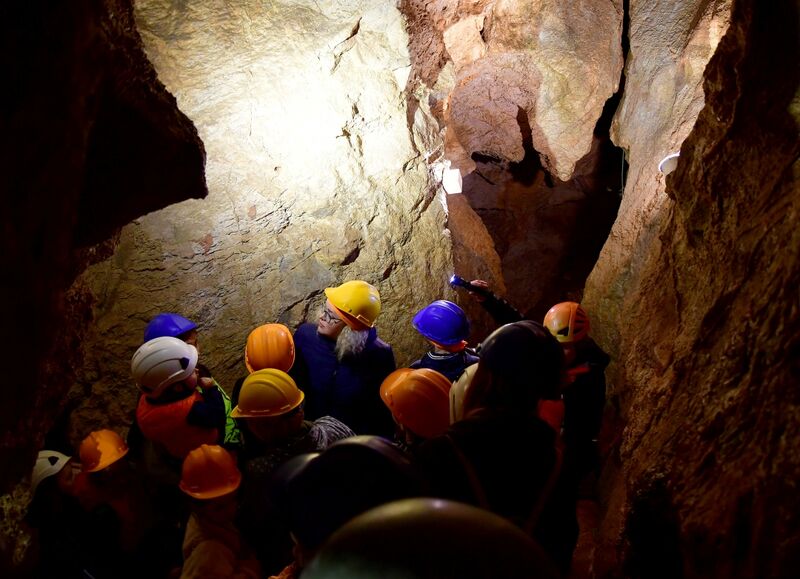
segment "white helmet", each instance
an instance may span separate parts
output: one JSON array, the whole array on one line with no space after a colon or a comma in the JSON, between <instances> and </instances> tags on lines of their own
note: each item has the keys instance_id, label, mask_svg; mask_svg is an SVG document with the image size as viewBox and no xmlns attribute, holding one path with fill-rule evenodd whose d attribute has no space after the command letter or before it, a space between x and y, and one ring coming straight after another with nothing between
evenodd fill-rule
<instances>
[{"instance_id":1,"label":"white helmet","mask_svg":"<svg viewBox=\"0 0 800 579\"><path fill-rule=\"evenodd\" d=\"M198 360L198 353L195 347L177 338L165 336L152 339L141 346L132 357L131 370L134 379L142 391L151 397L158 397L168 385L184 380L193 374Z\"/></svg>"},{"instance_id":2,"label":"white helmet","mask_svg":"<svg viewBox=\"0 0 800 579\"><path fill-rule=\"evenodd\" d=\"M60 472L68 463L71 457L56 451L47 450L43 450L39 452L31 477L31 495L35 494L37 487L43 480Z\"/></svg>"},{"instance_id":3,"label":"white helmet","mask_svg":"<svg viewBox=\"0 0 800 579\"><path fill-rule=\"evenodd\" d=\"M464 412L463 407L466 394L478 366L478 362L467 367L460 376L454 383L449 392L450 400L450 423L452 424L462 419Z\"/></svg>"}]
</instances>

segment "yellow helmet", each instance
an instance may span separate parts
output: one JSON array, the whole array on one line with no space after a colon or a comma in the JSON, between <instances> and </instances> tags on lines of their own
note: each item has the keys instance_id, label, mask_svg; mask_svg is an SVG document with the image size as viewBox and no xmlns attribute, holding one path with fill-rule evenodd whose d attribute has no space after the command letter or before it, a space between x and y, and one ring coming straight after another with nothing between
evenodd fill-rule
<instances>
[{"instance_id":1,"label":"yellow helmet","mask_svg":"<svg viewBox=\"0 0 800 579\"><path fill-rule=\"evenodd\" d=\"M381 309L380 295L375 287L361 280L352 280L344 283L337 287L325 288L324 293L346 324L354 330L363 330L373 327Z\"/></svg>"},{"instance_id":2,"label":"yellow helmet","mask_svg":"<svg viewBox=\"0 0 800 579\"><path fill-rule=\"evenodd\" d=\"M304 401L304 394L296 385L293 379L283 371L271 368L254 371L243 382L237 406L232 410L230 415L235 418L253 418L276 417L287 413L298 407Z\"/></svg>"},{"instance_id":3,"label":"yellow helmet","mask_svg":"<svg viewBox=\"0 0 800 579\"><path fill-rule=\"evenodd\" d=\"M184 460L182 467L182 474L179 487L183 492L197 499L211 499L226 495L234 491L239 487L241 480L241 474L236 465L236 461L228 451L220 446L202 444L201 446L191 451Z\"/></svg>"},{"instance_id":4,"label":"yellow helmet","mask_svg":"<svg viewBox=\"0 0 800 579\"><path fill-rule=\"evenodd\" d=\"M251 331L247 339L245 351L245 362L248 372L252 372L266 368L275 368L287 372L293 365L295 358L295 350L293 338L289 328L282 324L272 323L262 325Z\"/></svg>"},{"instance_id":5,"label":"yellow helmet","mask_svg":"<svg viewBox=\"0 0 800 579\"><path fill-rule=\"evenodd\" d=\"M79 453L83 472L96 472L106 468L123 457L128 453L128 447L121 437L114 431L106 429L102 429L91 433L83 440L80 446Z\"/></svg>"}]
</instances>

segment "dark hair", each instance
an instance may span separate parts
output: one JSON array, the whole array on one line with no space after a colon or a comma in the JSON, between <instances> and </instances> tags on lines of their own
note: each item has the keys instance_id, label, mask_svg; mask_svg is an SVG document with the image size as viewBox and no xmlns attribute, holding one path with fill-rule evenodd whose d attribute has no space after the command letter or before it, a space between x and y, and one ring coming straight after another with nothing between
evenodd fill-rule
<instances>
[{"instance_id":1,"label":"dark hair","mask_svg":"<svg viewBox=\"0 0 800 579\"><path fill-rule=\"evenodd\" d=\"M502 326L494 331L479 347L480 363L466 394L464 404L465 414L480 408L501 409L520 414L535 413L539 400L556 397L564 368L564 356L562 346L541 324L528 320Z\"/></svg>"},{"instance_id":2,"label":"dark hair","mask_svg":"<svg viewBox=\"0 0 800 579\"><path fill-rule=\"evenodd\" d=\"M288 482L286 491L286 513L290 529L303 548L312 550L317 548L337 529L349 519L373 507L396 499L422 495L423 484L409 457L405 453L385 439L375 436L357 436L337 442L314 459L309 461Z\"/></svg>"}]
</instances>

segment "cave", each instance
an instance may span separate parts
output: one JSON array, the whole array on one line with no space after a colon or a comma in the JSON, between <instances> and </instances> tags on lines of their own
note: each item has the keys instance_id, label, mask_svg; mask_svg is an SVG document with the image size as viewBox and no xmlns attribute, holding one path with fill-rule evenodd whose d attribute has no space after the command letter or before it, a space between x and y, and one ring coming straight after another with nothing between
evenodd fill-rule
<instances>
[{"instance_id":1,"label":"cave","mask_svg":"<svg viewBox=\"0 0 800 579\"><path fill-rule=\"evenodd\" d=\"M150 317L173 310L199 322L204 360L227 389L244 373L242 350L249 329L271 321L293 327L315 316L327 286L363 278L381 291L380 336L392 345L400 368L425 350L425 342L409 325L414 312L437 298L457 301L473 320L470 343L479 343L493 328L492 321L468 295L447 285L451 273L483 281L536 321L557 301L581 301L592 319L592 336L611 356L594 525L574 577L795 577L800 569L800 336L800 249L798 3L781 0L693 0L683 3L631 0L411 0L207 2L103 0L96 2L21 3L3 6L5 89L2 286L5 403L2 407L2 576L18 576L28 543L20 522L36 452L50 444L74 447L87 432L108 426L125 433L139 394L130 377L130 361ZM445 190L445 176L456 173L461 190Z\"/></svg>"}]
</instances>

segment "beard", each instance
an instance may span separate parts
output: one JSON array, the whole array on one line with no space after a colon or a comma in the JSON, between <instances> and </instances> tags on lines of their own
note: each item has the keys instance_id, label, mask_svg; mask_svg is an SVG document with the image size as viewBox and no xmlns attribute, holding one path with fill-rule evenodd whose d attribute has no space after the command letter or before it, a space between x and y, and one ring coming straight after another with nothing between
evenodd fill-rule
<instances>
[{"instance_id":1,"label":"beard","mask_svg":"<svg viewBox=\"0 0 800 579\"><path fill-rule=\"evenodd\" d=\"M354 330L346 325L342 330L336 341L335 352L338 360L341 361L343 358L360 354L365 349L370 330Z\"/></svg>"}]
</instances>

